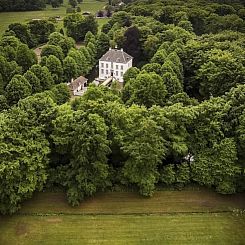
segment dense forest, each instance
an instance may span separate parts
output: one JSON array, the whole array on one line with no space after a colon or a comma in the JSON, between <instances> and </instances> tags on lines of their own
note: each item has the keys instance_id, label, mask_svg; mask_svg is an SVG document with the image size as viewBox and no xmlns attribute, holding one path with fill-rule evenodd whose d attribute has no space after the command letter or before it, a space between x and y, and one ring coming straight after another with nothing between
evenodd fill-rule
<instances>
[{"instance_id":1,"label":"dense forest","mask_svg":"<svg viewBox=\"0 0 245 245\"><path fill-rule=\"evenodd\" d=\"M68 36L61 33L49 21L36 21L26 24L12 23L0 41L0 213L14 213L19 209L22 201L32 196L33 192L47 189L60 188L66 190L68 202L73 205L77 205L85 198L103 190L117 190L123 187L136 190L144 196L152 196L157 186L168 186L179 188L193 183L210 187L223 194L245 191L245 8L241 1L194 1L146 0L127 4L122 11L115 12L112 17L99 34L97 24L93 16L83 17L78 14L68 15L63 22ZM100 58L109 48L116 45L134 57L134 66L125 73L123 89L115 81L110 88L100 86L90 85L84 96L71 100L68 88L65 83L76 77L89 74ZM31 47L44 42L48 42L41 54L41 60L39 64ZM75 40L83 41L85 45L78 49L75 45Z\"/></svg>"}]
</instances>

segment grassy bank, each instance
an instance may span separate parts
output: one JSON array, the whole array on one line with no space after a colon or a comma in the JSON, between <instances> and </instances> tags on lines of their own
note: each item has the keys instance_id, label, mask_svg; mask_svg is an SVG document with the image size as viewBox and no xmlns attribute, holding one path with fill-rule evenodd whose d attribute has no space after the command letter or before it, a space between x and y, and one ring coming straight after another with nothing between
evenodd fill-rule
<instances>
[{"instance_id":1,"label":"grassy bank","mask_svg":"<svg viewBox=\"0 0 245 245\"><path fill-rule=\"evenodd\" d=\"M168 191L159 191L155 192L154 196L150 198L145 198L134 192L120 192L98 193L93 197L89 198L84 201L77 207L73 207L69 206L64 193L36 193L32 199L25 202L20 210L20 214L45 213L86 214L159 214L186 212L228 212L238 208L241 209L245 209L245 194L229 195L222 195L207 189L198 190Z\"/></svg>"}]
</instances>

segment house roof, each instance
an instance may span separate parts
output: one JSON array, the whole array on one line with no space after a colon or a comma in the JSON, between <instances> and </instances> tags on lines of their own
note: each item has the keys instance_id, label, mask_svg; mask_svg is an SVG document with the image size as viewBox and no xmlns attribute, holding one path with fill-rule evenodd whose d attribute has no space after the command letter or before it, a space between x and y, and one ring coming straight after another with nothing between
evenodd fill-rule
<instances>
[{"instance_id":1,"label":"house roof","mask_svg":"<svg viewBox=\"0 0 245 245\"><path fill-rule=\"evenodd\" d=\"M69 88L73 91L77 89L80 85L82 85L87 82L88 79L82 76L81 76L76 79L72 81L70 81L72 82L68 84Z\"/></svg>"},{"instance_id":2,"label":"house roof","mask_svg":"<svg viewBox=\"0 0 245 245\"><path fill-rule=\"evenodd\" d=\"M133 57L129 55L125 52L124 52L122 48L121 50L115 49L111 49L100 58L100 61L105 61L118 63L122 63L126 64L127 63L131 60L133 59Z\"/></svg>"}]
</instances>

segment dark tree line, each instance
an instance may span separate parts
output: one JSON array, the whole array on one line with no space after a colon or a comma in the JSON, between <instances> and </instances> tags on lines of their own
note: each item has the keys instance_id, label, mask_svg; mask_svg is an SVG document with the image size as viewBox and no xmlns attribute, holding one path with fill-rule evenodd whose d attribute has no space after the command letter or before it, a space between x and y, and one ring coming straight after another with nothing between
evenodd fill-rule
<instances>
[{"instance_id":1,"label":"dark tree line","mask_svg":"<svg viewBox=\"0 0 245 245\"><path fill-rule=\"evenodd\" d=\"M46 1L44 0L0 0L0 12L15 11L26 11L37 10L41 10L45 8Z\"/></svg>"}]
</instances>

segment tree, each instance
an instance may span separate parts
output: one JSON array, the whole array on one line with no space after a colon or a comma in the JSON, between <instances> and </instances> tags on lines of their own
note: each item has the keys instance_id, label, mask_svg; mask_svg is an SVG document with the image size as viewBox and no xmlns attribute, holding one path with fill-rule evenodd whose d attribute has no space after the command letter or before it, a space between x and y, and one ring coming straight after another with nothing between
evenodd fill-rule
<instances>
[{"instance_id":1,"label":"tree","mask_svg":"<svg viewBox=\"0 0 245 245\"><path fill-rule=\"evenodd\" d=\"M52 136L55 145L60 147L63 151L70 153L70 161L65 168L66 170L64 174L66 180L61 182L67 189L67 194L68 200L73 206L78 204L87 196L91 196L98 190L106 187L109 173L109 167L107 163L107 156L110 151L109 146L109 142L107 139L107 128L102 118L96 114L87 114L82 111L78 111L73 114L71 111L67 112L67 109L60 112L60 114L54 122L54 132Z\"/></svg>"},{"instance_id":2,"label":"tree","mask_svg":"<svg viewBox=\"0 0 245 245\"><path fill-rule=\"evenodd\" d=\"M55 31L55 27L53 23L46 20L33 20L28 23L28 27L32 36L33 39L35 39L35 42L38 44L46 43L48 41L48 37L51 33Z\"/></svg>"},{"instance_id":3,"label":"tree","mask_svg":"<svg viewBox=\"0 0 245 245\"><path fill-rule=\"evenodd\" d=\"M47 57L51 55L52 55L56 56L61 62L64 58L64 55L62 50L61 47L53 45L47 45L42 49L41 53L41 57L45 57L45 56Z\"/></svg>"},{"instance_id":4,"label":"tree","mask_svg":"<svg viewBox=\"0 0 245 245\"><path fill-rule=\"evenodd\" d=\"M208 98L210 95L217 96L223 95L224 93L228 91L238 83L243 83L245 76L245 67L242 63L237 61L237 58L232 55L229 51L213 50L207 53L208 59L200 68L197 73L197 78L200 82L200 93L204 98Z\"/></svg>"},{"instance_id":5,"label":"tree","mask_svg":"<svg viewBox=\"0 0 245 245\"><path fill-rule=\"evenodd\" d=\"M69 0L69 4L74 8L76 7L78 3L77 4L77 0Z\"/></svg>"},{"instance_id":6,"label":"tree","mask_svg":"<svg viewBox=\"0 0 245 245\"><path fill-rule=\"evenodd\" d=\"M96 62L97 50L94 44L90 42L87 46L87 51L89 52L92 62L92 66L94 66Z\"/></svg>"},{"instance_id":7,"label":"tree","mask_svg":"<svg viewBox=\"0 0 245 245\"><path fill-rule=\"evenodd\" d=\"M100 33L97 39L96 45L97 49L97 59L101 58L104 53L110 48L110 39L108 35L102 32L103 33Z\"/></svg>"},{"instance_id":8,"label":"tree","mask_svg":"<svg viewBox=\"0 0 245 245\"><path fill-rule=\"evenodd\" d=\"M67 85L68 84L63 83L53 86L51 90L54 94L55 100L58 105L64 104L65 103L69 101L71 96L70 93L70 91Z\"/></svg>"},{"instance_id":9,"label":"tree","mask_svg":"<svg viewBox=\"0 0 245 245\"><path fill-rule=\"evenodd\" d=\"M60 41L64 40L65 36L58 32L54 32L50 34L48 38L48 44L51 45L57 45Z\"/></svg>"},{"instance_id":10,"label":"tree","mask_svg":"<svg viewBox=\"0 0 245 245\"><path fill-rule=\"evenodd\" d=\"M17 23L13 23L8 26L8 31L13 31L15 36L23 43L28 45L29 48L31 48L35 46L35 42L32 39L30 34L30 30L29 30L27 25L25 24Z\"/></svg>"},{"instance_id":11,"label":"tree","mask_svg":"<svg viewBox=\"0 0 245 245\"><path fill-rule=\"evenodd\" d=\"M109 22L112 27L116 22L119 26L120 27L126 27L124 26L128 27L131 26L132 22L131 15L128 13L124 11L120 11L113 14L112 18Z\"/></svg>"},{"instance_id":12,"label":"tree","mask_svg":"<svg viewBox=\"0 0 245 245\"><path fill-rule=\"evenodd\" d=\"M132 67L130 68L125 72L123 76L124 85L125 87L126 83L128 83L130 79L136 79L137 75L141 72L140 71L137 67Z\"/></svg>"},{"instance_id":13,"label":"tree","mask_svg":"<svg viewBox=\"0 0 245 245\"><path fill-rule=\"evenodd\" d=\"M153 120L143 115L144 115L144 110L136 106L131 106L127 111L127 118L124 122L124 128L123 133L121 137L121 148L123 152L127 155L127 159L123 167L123 175L128 179L130 183L135 183L138 187L141 194L145 196L152 196L153 192L155 188L155 183L157 183L159 175L157 169L158 165L160 165L162 159L165 154L165 149L162 138L160 135L159 128Z\"/></svg>"},{"instance_id":14,"label":"tree","mask_svg":"<svg viewBox=\"0 0 245 245\"><path fill-rule=\"evenodd\" d=\"M6 97L4 95L0 95L0 111L1 113L4 109L5 110L9 108Z\"/></svg>"},{"instance_id":15,"label":"tree","mask_svg":"<svg viewBox=\"0 0 245 245\"><path fill-rule=\"evenodd\" d=\"M162 76L165 85L166 85L167 90L168 94L169 97L175 94L177 94L183 92L183 88L181 83L175 74L169 72L165 72L167 73L164 73L163 78Z\"/></svg>"},{"instance_id":16,"label":"tree","mask_svg":"<svg viewBox=\"0 0 245 245\"><path fill-rule=\"evenodd\" d=\"M19 100L31 95L32 92L30 83L22 76L20 75L15 75L11 80L7 86L6 89L6 97L8 101L9 104L12 105L16 104Z\"/></svg>"},{"instance_id":17,"label":"tree","mask_svg":"<svg viewBox=\"0 0 245 245\"><path fill-rule=\"evenodd\" d=\"M218 192L226 194L229 193L235 193L236 189L236 180L237 176L241 173L241 168L236 164L237 156L236 147L235 143L233 139L227 139L220 140L220 142L213 145L212 148L208 148L204 149L195 155L194 161L191 167L193 175L193 179L199 183L203 185L210 186L214 185Z\"/></svg>"},{"instance_id":18,"label":"tree","mask_svg":"<svg viewBox=\"0 0 245 245\"><path fill-rule=\"evenodd\" d=\"M27 45L23 44L22 44L18 46L16 54L16 60L19 66L20 65L22 68L23 72L27 71L31 66L37 63L37 59L36 55L33 50L30 50Z\"/></svg>"},{"instance_id":19,"label":"tree","mask_svg":"<svg viewBox=\"0 0 245 245\"><path fill-rule=\"evenodd\" d=\"M162 73L162 66L158 63L149 63L147 64L142 67L142 71L146 71L147 73L154 72L159 75L163 74Z\"/></svg>"},{"instance_id":20,"label":"tree","mask_svg":"<svg viewBox=\"0 0 245 245\"><path fill-rule=\"evenodd\" d=\"M155 35L149 35L144 43L143 47L144 53L150 60L154 55L158 49L161 43L159 38Z\"/></svg>"},{"instance_id":21,"label":"tree","mask_svg":"<svg viewBox=\"0 0 245 245\"><path fill-rule=\"evenodd\" d=\"M132 26L127 29L124 34L124 39L123 48L125 51L125 52L134 57L134 61L137 63L139 60L142 54L140 39L140 34L139 30L136 26Z\"/></svg>"},{"instance_id":22,"label":"tree","mask_svg":"<svg viewBox=\"0 0 245 245\"><path fill-rule=\"evenodd\" d=\"M49 55L46 61L46 66L51 74L52 74L53 79L55 84L58 84L62 82L63 78L63 69L62 65L60 61L56 56L52 55Z\"/></svg>"},{"instance_id":23,"label":"tree","mask_svg":"<svg viewBox=\"0 0 245 245\"><path fill-rule=\"evenodd\" d=\"M95 58L91 57L90 53L89 53L87 48L85 47L81 47L79 50L79 51L85 58L85 60L87 64L87 71L88 71L92 70L93 66L94 59Z\"/></svg>"},{"instance_id":24,"label":"tree","mask_svg":"<svg viewBox=\"0 0 245 245\"><path fill-rule=\"evenodd\" d=\"M180 27L189 32L193 32L193 30L192 23L190 21L186 20L183 20L179 22L178 25Z\"/></svg>"},{"instance_id":25,"label":"tree","mask_svg":"<svg viewBox=\"0 0 245 245\"><path fill-rule=\"evenodd\" d=\"M175 183L176 181L176 173L174 164L169 164L165 166L161 169L160 174L159 180L167 185L171 185Z\"/></svg>"},{"instance_id":26,"label":"tree","mask_svg":"<svg viewBox=\"0 0 245 245\"><path fill-rule=\"evenodd\" d=\"M14 75L23 73L22 72L22 68L14 61L9 62L2 56L0 56L0 75L1 73L0 79L1 83L1 87L0 89L3 90Z\"/></svg>"},{"instance_id":27,"label":"tree","mask_svg":"<svg viewBox=\"0 0 245 245\"><path fill-rule=\"evenodd\" d=\"M129 80L129 81L125 86L123 92L123 94L129 95L129 99L128 97L124 95L123 97L126 103L130 105L134 103L138 104L139 105L144 105L149 108L154 105L158 105L163 106L165 103L165 98L167 94L166 86L165 85L161 77L155 73L151 73L147 74L143 73L138 75L135 80Z\"/></svg>"},{"instance_id":28,"label":"tree","mask_svg":"<svg viewBox=\"0 0 245 245\"><path fill-rule=\"evenodd\" d=\"M29 69L24 75L24 76L26 79L30 84L32 89L32 93L38 93L42 91L42 87L40 83L40 79L32 72Z\"/></svg>"},{"instance_id":29,"label":"tree","mask_svg":"<svg viewBox=\"0 0 245 245\"><path fill-rule=\"evenodd\" d=\"M49 151L48 143L44 135L41 131L42 125L34 125L28 120L28 116L26 112L18 108L14 108L7 113L2 113L0 116L0 125L1 129L0 136L1 141L0 146L1 170L0 179L0 213L4 214L9 213L11 214L17 211L20 207L20 203L24 200L31 197L33 192L37 190L41 190L47 178L46 169Z\"/></svg>"},{"instance_id":30,"label":"tree","mask_svg":"<svg viewBox=\"0 0 245 245\"><path fill-rule=\"evenodd\" d=\"M151 60L151 63L158 63L162 65L162 63L163 65L167 57L167 54L165 50L161 49L156 52Z\"/></svg>"},{"instance_id":31,"label":"tree","mask_svg":"<svg viewBox=\"0 0 245 245\"><path fill-rule=\"evenodd\" d=\"M85 17L79 14L68 15L64 20L64 25L67 29L67 35L73 38L77 41L83 41L87 32L89 31L93 34L96 34L98 30L98 24L94 16L90 15Z\"/></svg>"},{"instance_id":32,"label":"tree","mask_svg":"<svg viewBox=\"0 0 245 245\"><path fill-rule=\"evenodd\" d=\"M88 61L85 57L83 52L78 51L80 50L75 49L71 49L68 54L68 56L73 58L75 61L77 65L77 72L78 74L82 74L84 75L88 74L89 70L89 66Z\"/></svg>"},{"instance_id":33,"label":"tree","mask_svg":"<svg viewBox=\"0 0 245 245\"><path fill-rule=\"evenodd\" d=\"M48 45L53 45L61 47L62 51L65 57L68 53L71 48L75 48L75 42L72 38L68 37L66 37L60 33L56 32L52 32L54 33L50 34L49 39Z\"/></svg>"},{"instance_id":34,"label":"tree","mask_svg":"<svg viewBox=\"0 0 245 245\"><path fill-rule=\"evenodd\" d=\"M86 47L90 41L92 43L95 44L96 40L95 35L90 31L88 31L85 36L85 38L84 40Z\"/></svg>"},{"instance_id":35,"label":"tree","mask_svg":"<svg viewBox=\"0 0 245 245\"><path fill-rule=\"evenodd\" d=\"M37 0L29 2L31 1L27 0L16 0L15 2L1 1L0 3L0 7L1 11L7 12L12 11L26 11L37 10L41 10L45 8L45 1L41 0Z\"/></svg>"},{"instance_id":36,"label":"tree","mask_svg":"<svg viewBox=\"0 0 245 245\"><path fill-rule=\"evenodd\" d=\"M72 57L67 56L64 60L63 63L64 79L65 82L70 82L72 78L76 78L78 75L77 69L77 65L75 61Z\"/></svg>"},{"instance_id":37,"label":"tree","mask_svg":"<svg viewBox=\"0 0 245 245\"><path fill-rule=\"evenodd\" d=\"M60 7L61 3L60 0L51 0L51 5L53 8L57 8Z\"/></svg>"},{"instance_id":38,"label":"tree","mask_svg":"<svg viewBox=\"0 0 245 245\"><path fill-rule=\"evenodd\" d=\"M49 71L47 67L43 67L38 64L39 65L33 65L30 69L30 71L34 73L40 81L40 84L43 90L41 91L50 89L54 83L52 76L52 75Z\"/></svg>"}]
</instances>

